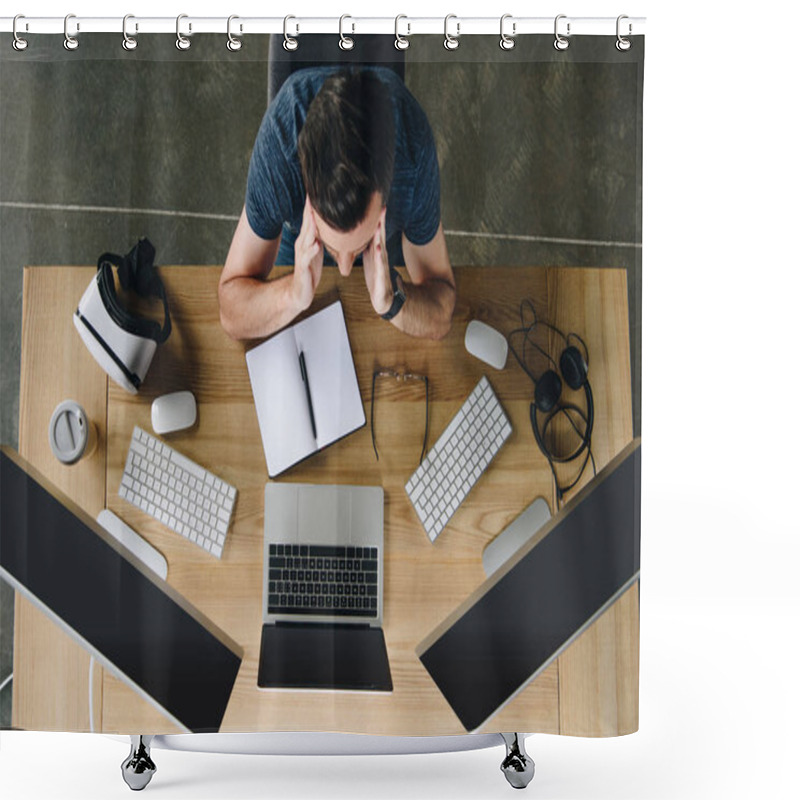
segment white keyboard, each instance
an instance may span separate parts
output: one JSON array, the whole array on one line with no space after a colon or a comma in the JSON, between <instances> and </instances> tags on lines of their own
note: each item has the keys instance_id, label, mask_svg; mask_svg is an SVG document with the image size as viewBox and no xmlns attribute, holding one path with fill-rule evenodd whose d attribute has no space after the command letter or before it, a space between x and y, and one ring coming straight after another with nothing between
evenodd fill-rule
<instances>
[{"instance_id":1,"label":"white keyboard","mask_svg":"<svg viewBox=\"0 0 800 800\"><path fill-rule=\"evenodd\" d=\"M406 484L406 491L429 538L433 543L511 433L512 427L485 375L480 381L451 421L423 462Z\"/></svg>"},{"instance_id":2,"label":"white keyboard","mask_svg":"<svg viewBox=\"0 0 800 800\"><path fill-rule=\"evenodd\" d=\"M230 523L237 494L236 489L137 426L134 430L119 491L121 497L147 513L175 532L200 546L213 556L220 558Z\"/></svg>"}]
</instances>

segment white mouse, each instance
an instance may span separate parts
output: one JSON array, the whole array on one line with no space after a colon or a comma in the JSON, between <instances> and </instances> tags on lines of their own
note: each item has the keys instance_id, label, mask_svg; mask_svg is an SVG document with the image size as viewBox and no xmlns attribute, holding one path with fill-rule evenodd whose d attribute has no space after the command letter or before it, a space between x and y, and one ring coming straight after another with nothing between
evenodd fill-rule
<instances>
[{"instance_id":1,"label":"white mouse","mask_svg":"<svg viewBox=\"0 0 800 800\"><path fill-rule=\"evenodd\" d=\"M154 400L151 407L151 419L154 432L159 435L166 434L185 429L190 427L195 423L197 415L197 408L195 399L191 391L180 391L160 396Z\"/></svg>"},{"instance_id":2,"label":"white mouse","mask_svg":"<svg viewBox=\"0 0 800 800\"><path fill-rule=\"evenodd\" d=\"M471 320L467 327L465 337L465 347L469 353L493 367L499 370L505 367L508 351L508 344L506 338L498 331L487 324L477 320Z\"/></svg>"}]
</instances>

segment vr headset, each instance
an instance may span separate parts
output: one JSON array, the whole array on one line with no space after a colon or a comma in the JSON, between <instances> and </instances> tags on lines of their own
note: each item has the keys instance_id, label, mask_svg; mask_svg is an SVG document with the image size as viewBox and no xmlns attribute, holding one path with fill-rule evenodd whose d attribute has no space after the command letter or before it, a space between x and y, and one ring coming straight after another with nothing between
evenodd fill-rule
<instances>
[{"instance_id":1,"label":"vr headset","mask_svg":"<svg viewBox=\"0 0 800 800\"><path fill-rule=\"evenodd\" d=\"M171 330L169 310L164 286L154 267L155 247L143 237L125 257L105 252L98 260L98 270L82 297L73 316L75 326L91 354L112 380L129 392L136 394L145 377L157 347L169 337ZM121 288L126 291L132 290L142 298L155 296L161 299L164 310L164 324L135 314L125 308L116 293L113 269L116 265Z\"/></svg>"}]
</instances>

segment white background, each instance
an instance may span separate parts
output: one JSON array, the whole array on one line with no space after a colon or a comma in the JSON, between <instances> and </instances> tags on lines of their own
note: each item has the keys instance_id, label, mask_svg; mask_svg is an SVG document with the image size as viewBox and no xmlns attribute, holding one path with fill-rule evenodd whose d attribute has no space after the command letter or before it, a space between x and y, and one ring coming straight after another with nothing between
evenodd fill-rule
<instances>
[{"instance_id":1,"label":"white background","mask_svg":"<svg viewBox=\"0 0 800 800\"><path fill-rule=\"evenodd\" d=\"M253 0L176 2L100 0L22 0L5 14L123 16L212 15L295 16L496 15L648 16L645 72L643 474L640 732L610 741L534 735L527 743L538 772L527 793L538 798L797 798L798 723L797 644L800 615L797 477L798 427L795 322L798 316L798 158L796 39L799 13L787 4L649 3L570 2L568 6L511 2L499 9L484 0L389 2L347 1L346 7L302 0L276 5ZM407 757L289 758L153 753L159 769L147 796L167 798L348 798L509 797L511 791L499 771L502 749L474 753ZM118 771L128 747L99 735L2 733L0 779L4 798L101 798L129 796Z\"/></svg>"}]
</instances>

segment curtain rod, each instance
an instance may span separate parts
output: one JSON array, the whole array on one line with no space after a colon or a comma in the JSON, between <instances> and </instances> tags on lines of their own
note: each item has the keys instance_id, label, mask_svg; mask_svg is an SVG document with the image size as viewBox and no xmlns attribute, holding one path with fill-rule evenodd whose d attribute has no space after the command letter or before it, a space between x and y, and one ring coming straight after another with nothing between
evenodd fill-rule
<instances>
[{"instance_id":1,"label":"curtain rod","mask_svg":"<svg viewBox=\"0 0 800 800\"><path fill-rule=\"evenodd\" d=\"M293 38L307 34L337 34L344 37L362 34L386 34L398 36L401 40L422 34L432 34L454 39L461 35L495 34L509 40L521 35L546 34L567 38L574 35L613 35L624 37L644 35L645 17L594 18L559 15L555 17L516 17L506 13L503 17L459 17L453 14L446 17L422 17L401 15L397 17L357 17L346 15L339 17L237 17L201 17L182 14L178 17L88 17L70 14L65 17L28 17L20 14L15 17L0 17L0 32L15 33L19 39L28 34L57 34L76 39L85 33L117 33L132 38L140 34L171 33L188 38L195 34L219 33L237 37L255 34L283 34Z\"/></svg>"}]
</instances>

